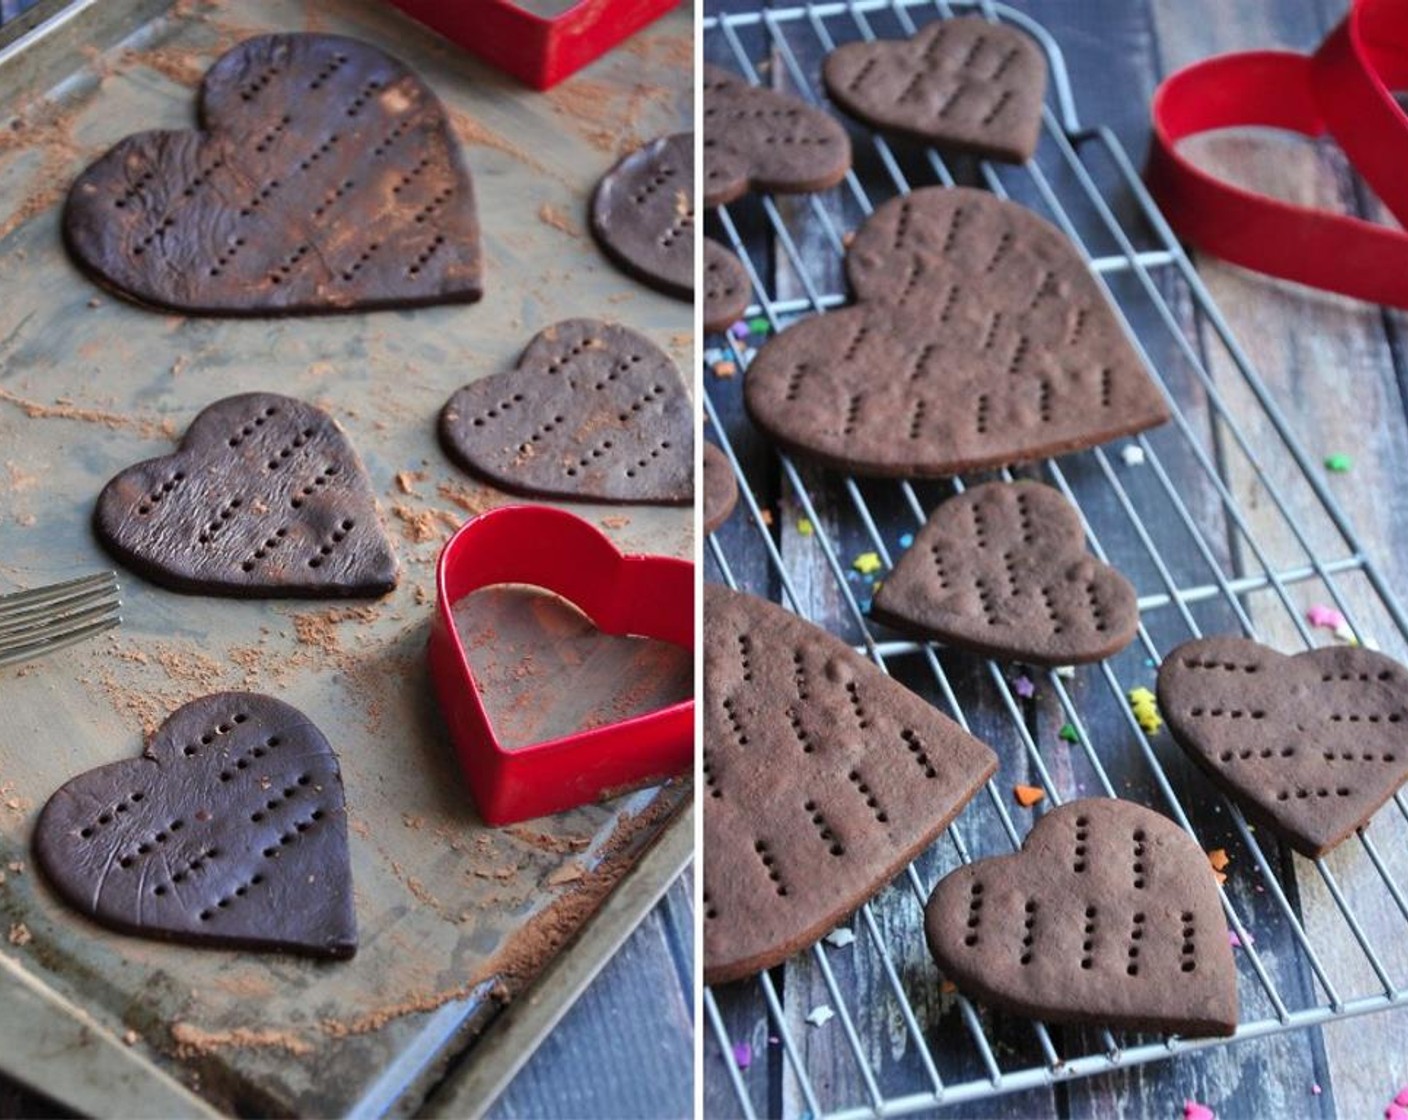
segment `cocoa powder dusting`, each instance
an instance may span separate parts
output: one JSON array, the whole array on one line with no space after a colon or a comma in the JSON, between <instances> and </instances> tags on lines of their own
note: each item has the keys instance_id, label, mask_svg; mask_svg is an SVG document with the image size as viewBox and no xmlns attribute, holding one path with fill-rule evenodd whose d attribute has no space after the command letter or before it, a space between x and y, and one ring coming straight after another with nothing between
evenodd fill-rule
<instances>
[{"instance_id":1,"label":"cocoa powder dusting","mask_svg":"<svg viewBox=\"0 0 1408 1120\"><path fill-rule=\"evenodd\" d=\"M182 1060L208 1055L226 1047L245 1048L278 1049L295 1056L305 1056L313 1053L314 1047L305 1039L293 1032L269 1028L237 1028L226 1030L205 1030L187 1022L178 1021L171 1024L170 1033L175 1046L174 1055Z\"/></svg>"}]
</instances>

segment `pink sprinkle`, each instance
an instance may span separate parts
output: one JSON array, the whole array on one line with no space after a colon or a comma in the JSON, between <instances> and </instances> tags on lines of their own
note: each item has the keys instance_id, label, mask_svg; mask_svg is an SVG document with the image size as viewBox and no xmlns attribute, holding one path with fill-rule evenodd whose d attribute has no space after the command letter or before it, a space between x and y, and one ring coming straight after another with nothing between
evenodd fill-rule
<instances>
[{"instance_id":1,"label":"pink sprinkle","mask_svg":"<svg viewBox=\"0 0 1408 1120\"><path fill-rule=\"evenodd\" d=\"M1188 1099L1184 1104L1183 1112L1184 1120L1216 1120L1215 1113L1205 1105Z\"/></svg>"},{"instance_id":2,"label":"pink sprinkle","mask_svg":"<svg viewBox=\"0 0 1408 1120\"><path fill-rule=\"evenodd\" d=\"M1408 1108L1395 1103L1390 1103L1385 1112L1386 1120L1408 1120Z\"/></svg>"},{"instance_id":3,"label":"pink sprinkle","mask_svg":"<svg viewBox=\"0 0 1408 1120\"><path fill-rule=\"evenodd\" d=\"M1234 948L1241 948L1245 945L1249 946L1255 944L1255 937L1248 931L1245 936L1245 943L1239 937L1235 930L1228 929L1229 944Z\"/></svg>"},{"instance_id":4,"label":"pink sprinkle","mask_svg":"<svg viewBox=\"0 0 1408 1120\"><path fill-rule=\"evenodd\" d=\"M1307 620L1314 626L1331 630L1335 630L1347 624L1343 614L1334 608L1320 604L1314 604L1306 612Z\"/></svg>"},{"instance_id":5,"label":"pink sprinkle","mask_svg":"<svg viewBox=\"0 0 1408 1120\"><path fill-rule=\"evenodd\" d=\"M1321 1095L1322 1089L1318 1083L1312 1083L1310 1090L1312 1095Z\"/></svg>"},{"instance_id":6,"label":"pink sprinkle","mask_svg":"<svg viewBox=\"0 0 1408 1120\"><path fill-rule=\"evenodd\" d=\"M1015 692L1020 698L1029 699L1035 695L1035 687L1032 681L1026 675L1019 675L1013 683Z\"/></svg>"},{"instance_id":7,"label":"pink sprinkle","mask_svg":"<svg viewBox=\"0 0 1408 1120\"><path fill-rule=\"evenodd\" d=\"M752 1048L748 1042L738 1042L733 1045L733 1056L737 1066L741 1071L749 1068L752 1062Z\"/></svg>"},{"instance_id":8,"label":"pink sprinkle","mask_svg":"<svg viewBox=\"0 0 1408 1120\"><path fill-rule=\"evenodd\" d=\"M1408 1085L1404 1085L1395 1097L1393 1103L1401 1107L1408 1108Z\"/></svg>"}]
</instances>

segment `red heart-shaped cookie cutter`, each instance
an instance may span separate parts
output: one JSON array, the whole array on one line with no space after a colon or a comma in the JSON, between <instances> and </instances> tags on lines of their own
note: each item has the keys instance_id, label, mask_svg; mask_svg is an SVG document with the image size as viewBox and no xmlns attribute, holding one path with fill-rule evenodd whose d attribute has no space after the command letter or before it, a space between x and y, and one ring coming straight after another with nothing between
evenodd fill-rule
<instances>
[{"instance_id":1,"label":"red heart-shaped cookie cutter","mask_svg":"<svg viewBox=\"0 0 1408 1120\"><path fill-rule=\"evenodd\" d=\"M540 15L511 0L390 0L393 5L489 63L541 91L550 88L676 6L678 0L581 0L555 16Z\"/></svg>"},{"instance_id":2,"label":"red heart-shaped cookie cutter","mask_svg":"<svg viewBox=\"0 0 1408 1120\"><path fill-rule=\"evenodd\" d=\"M1408 7L1399 0L1360 0L1313 55L1274 51L1245 52L1209 59L1176 72L1159 87L1153 100L1153 137L1145 179L1172 227L1184 238L1224 259L1271 275L1387 305L1408 307L1408 233L1354 217L1301 207L1239 188L1196 167L1177 151L1178 141L1208 130L1240 126L1264 126L1291 130L1313 138L1330 133L1397 219L1408 225L1408 183L1401 171L1408 159L1408 118L1390 91L1408 85Z\"/></svg>"},{"instance_id":3,"label":"red heart-shaped cookie cutter","mask_svg":"<svg viewBox=\"0 0 1408 1120\"><path fill-rule=\"evenodd\" d=\"M655 638L692 650L694 641L694 564L664 556L623 554L595 527L568 512L548 507L523 505L499 508L473 518L454 535L442 551L437 568L437 604L428 651L433 682L476 805L488 825L506 824L594 801L609 793L677 775L693 763L694 700L690 699L613 724L510 750L497 739L451 613L455 603L477 589L498 584L529 584L555 593L577 606L604 633Z\"/></svg>"}]
</instances>

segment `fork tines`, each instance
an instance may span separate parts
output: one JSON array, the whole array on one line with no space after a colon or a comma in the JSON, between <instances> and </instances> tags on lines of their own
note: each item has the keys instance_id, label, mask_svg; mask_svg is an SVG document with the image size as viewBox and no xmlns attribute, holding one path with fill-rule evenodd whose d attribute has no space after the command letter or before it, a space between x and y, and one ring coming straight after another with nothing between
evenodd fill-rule
<instances>
[{"instance_id":1,"label":"fork tines","mask_svg":"<svg viewBox=\"0 0 1408 1120\"><path fill-rule=\"evenodd\" d=\"M0 665L31 659L96 635L117 625L121 622L119 592L116 573L108 572L0 596Z\"/></svg>"}]
</instances>

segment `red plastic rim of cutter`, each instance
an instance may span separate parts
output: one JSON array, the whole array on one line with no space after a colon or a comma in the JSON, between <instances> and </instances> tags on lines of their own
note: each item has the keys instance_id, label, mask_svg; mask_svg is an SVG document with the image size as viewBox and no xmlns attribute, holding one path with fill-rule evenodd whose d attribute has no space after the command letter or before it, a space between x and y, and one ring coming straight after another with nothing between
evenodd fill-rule
<instances>
[{"instance_id":1,"label":"red plastic rim of cutter","mask_svg":"<svg viewBox=\"0 0 1408 1120\"><path fill-rule=\"evenodd\" d=\"M437 602L428 651L432 680L474 800L486 824L503 825L596 801L611 792L643 785L688 771L693 761L694 699L609 725L516 749L505 748L497 738L454 623L453 605L473 591L496 584L529 584L555 593L579 607L604 633L655 638L694 649L694 565L687 561L652 555L622 554L597 528L570 513L550 507L521 505L498 508L469 520L444 546L437 566Z\"/></svg>"},{"instance_id":2,"label":"red plastic rim of cutter","mask_svg":"<svg viewBox=\"0 0 1408 1120\"><path fill-rule=\"evenodd\" d=\"M1238 187L1197 168L1177 152L1178 141L1208 130L1251 125L1288 129L1313 138L1330 133L1400 223L1408 224L1408 117L1390 92L1408 85L1408 6L1400 0L1359 0L1313 55L1266 51L1231 54L1199 62L1172 75L1157 89L1153 104L1153 137L1145 179L1173 229L1182 237L1220 257L1264 273L1382 304L1408 308L1408 233L1357 218L1298 206Z\"/></svg>"},{"instance_id":3,"label":"red plastic rim of cutter","mask_svg":"<svg viewBox=\"0 0 1408 1120\"><path fill-rule=\"evenodd\" d=\"M460 46L538 90L547 90L678 5L678 0L581 0L555 18L537 15L508 0L390 0L393 5Z\"/></svg>"}]
</instances>

